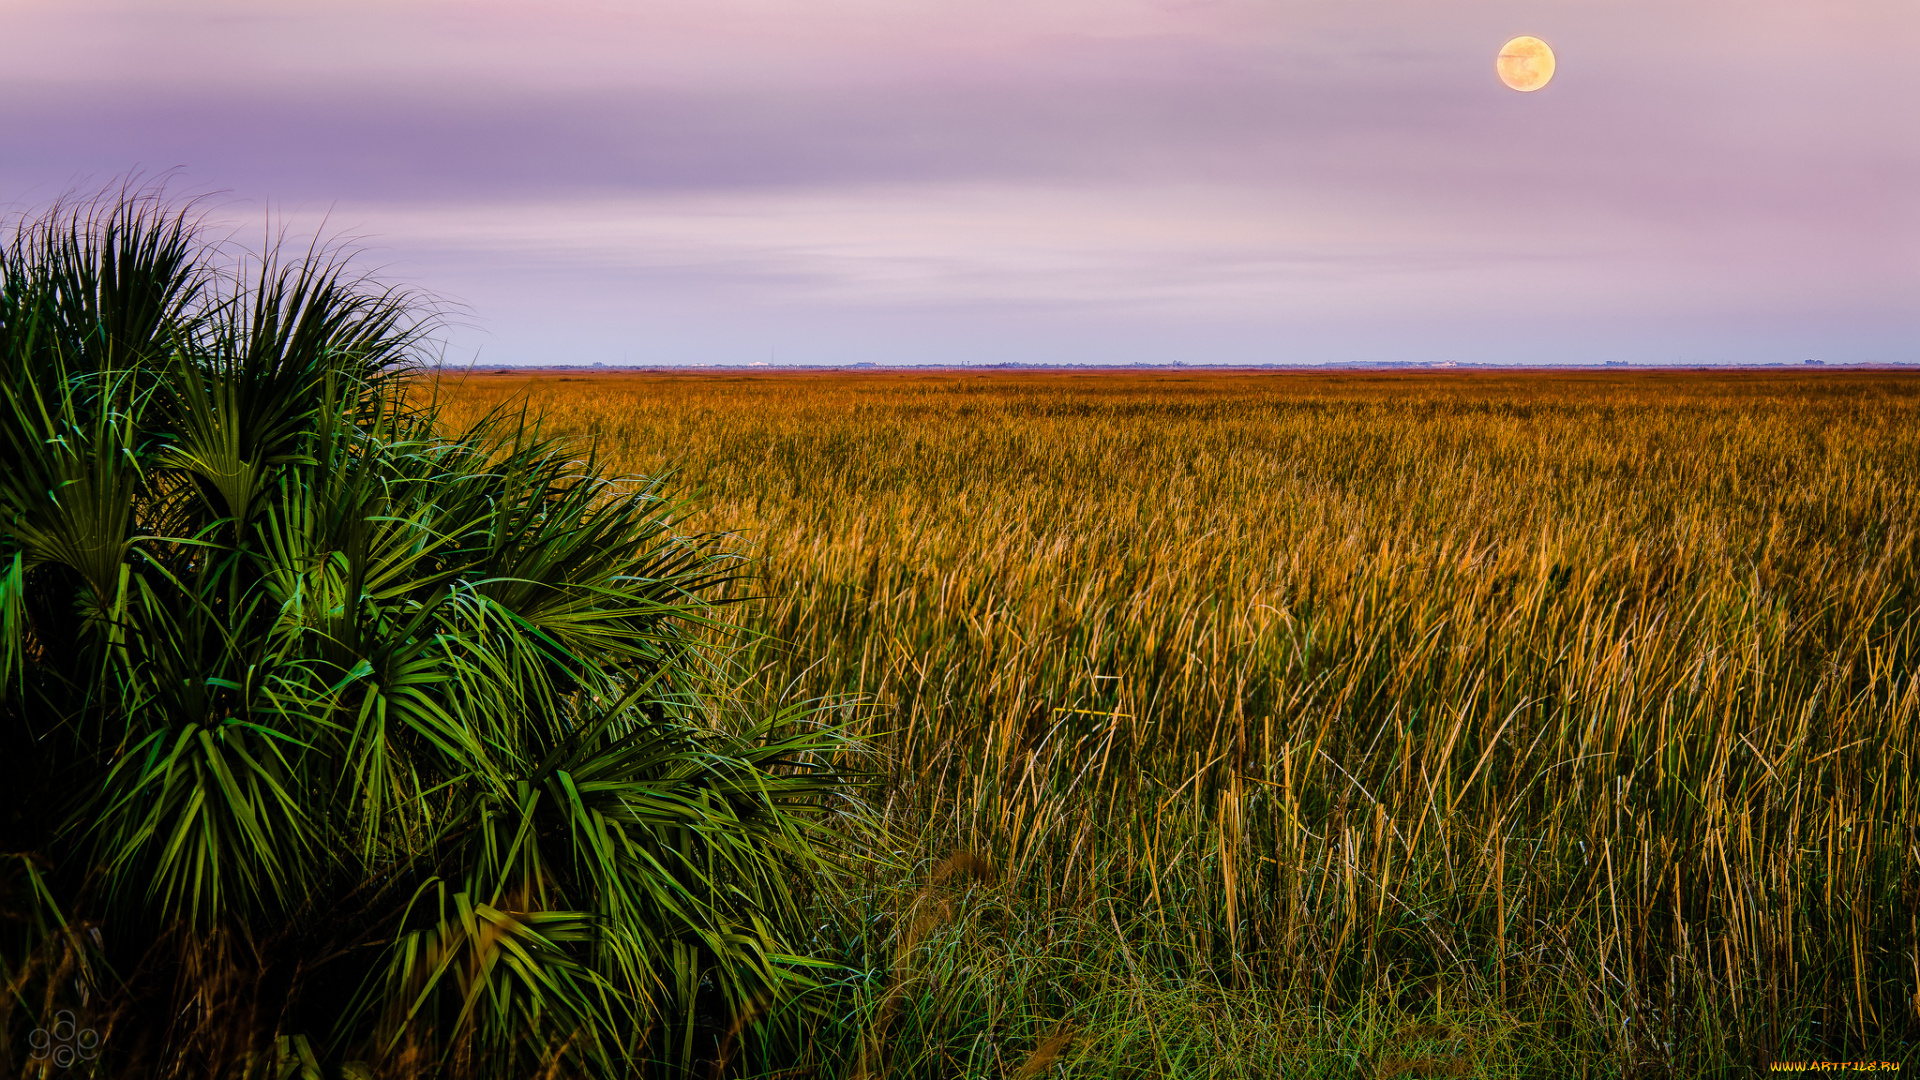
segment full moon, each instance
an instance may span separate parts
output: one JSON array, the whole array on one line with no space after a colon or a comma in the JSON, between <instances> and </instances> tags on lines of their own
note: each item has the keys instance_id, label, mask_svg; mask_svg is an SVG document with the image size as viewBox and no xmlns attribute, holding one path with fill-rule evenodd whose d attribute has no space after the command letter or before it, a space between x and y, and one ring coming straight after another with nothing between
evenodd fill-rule
<instances>
[{"instance_id":1,"label":"full moon","mask_svg":"<svg viewBox=\"0 0 1920 1080\"><path fill-rule=\"evenodd\" d=\"M1525 92L1537 90L1548 83L1555 71L1555 60L1552 50L1543 40L1530 36L1520 36L1509 41L1501 49L1496 62L1496 70L1501 81L1514 90Z\"/></svg>"}]
</instances>

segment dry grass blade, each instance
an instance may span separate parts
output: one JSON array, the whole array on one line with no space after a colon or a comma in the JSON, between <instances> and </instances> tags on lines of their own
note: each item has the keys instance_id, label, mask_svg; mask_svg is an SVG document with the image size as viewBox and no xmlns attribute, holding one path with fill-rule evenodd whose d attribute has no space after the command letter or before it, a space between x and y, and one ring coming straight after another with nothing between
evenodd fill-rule
<instances>
[{"instance_id":1,"label":"dry grass blade","mask_svg":"<svg viewBox=\"0 0 1920 1080\"><path fill-rule=\"evenodd\" d=\"M1075 1028L1063 1024L1042 1041L1013 1074L1014 1080L1029 1080L1044 1073L1070 1046L1079 1033Z\"/></svg>"}]
</instances>

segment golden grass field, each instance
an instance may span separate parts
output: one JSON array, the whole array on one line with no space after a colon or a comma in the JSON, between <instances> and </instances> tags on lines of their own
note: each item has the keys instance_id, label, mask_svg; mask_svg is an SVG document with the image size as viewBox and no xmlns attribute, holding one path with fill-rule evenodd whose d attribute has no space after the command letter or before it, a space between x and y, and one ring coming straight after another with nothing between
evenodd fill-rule
<instances>
[{"instance_id":1,"label":"golden grass field","mask_svg":"<svg viewBox=\"0 0 1920 1080\"><path fill-rule=\"evenodd\" d=\"M1920 375L1789 371L1707 373L831 373L446 376L440 387L450 425L522 401L626 472L675 475L699 500L685 527L733 532L755 572L732 616L764 634L744 655L765 686L801 696L853 695L882 779L870 795L896 856L822 918L821 953L854 973L829 988L815 1065L835 1075L1706 1075L1791 1058L1920 1062L1920 703L1916 523L1920 521Z\"/></svg>"}]
</instances>

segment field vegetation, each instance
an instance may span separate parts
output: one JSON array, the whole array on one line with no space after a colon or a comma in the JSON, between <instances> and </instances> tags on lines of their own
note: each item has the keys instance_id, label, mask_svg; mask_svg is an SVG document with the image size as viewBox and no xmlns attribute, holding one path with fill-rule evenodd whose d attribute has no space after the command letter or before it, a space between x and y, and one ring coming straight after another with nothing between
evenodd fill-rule
<instances>
[{"instance_id":1,"label":"field vegetation","mask_svg":"<svg viewBox=\"0 0 1920 1080\"><path fill-rule=\"evenodd\" d=\"M813 956L834 965L822 988L788 1004L812 1031L799 1058L761 1059L731 1033L710 1055L731 1068L834 1077L1734 1075L1782 1058L1920 1062L1920 703L1916 527L1920 527L1920 379L1900 373L1786 372L1413 374L1246 373L606 375L447 374L432 386L449 425L522 404L620 471L674 476L700 500L680 529L729 531L756 573L729 586L747 672L773 695L840 701L877 777L867 796L884 828L882 850L844 864L852 899L817 902Z\"/></svg>"}]
</instances>

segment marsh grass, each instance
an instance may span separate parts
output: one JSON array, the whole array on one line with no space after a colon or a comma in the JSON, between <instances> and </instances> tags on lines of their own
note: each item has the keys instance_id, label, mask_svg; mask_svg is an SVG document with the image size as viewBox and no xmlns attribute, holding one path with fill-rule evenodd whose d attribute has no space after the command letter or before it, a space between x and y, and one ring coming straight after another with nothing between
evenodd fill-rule
<instances>
[{"instance_id":1,"label":"marsh grass","mask_svg":"<svg viewBox=\"0 0 1920 1080\"><path fill-rule=\"evenodd\" d=\"M900 854L869 872L857 906L820 912L819 953L845 966L802 1065L821 1076L1711 1075L1787 1058L1920 1060L1920 798L1915 555L1920 488L1920 380L1904 374L1790 373L1416 376L1261 374L479 377L444 382L451 420L521 397L633 473L675 469L706 498L698 526L736 530L761 569L736 617L764 635L753 657L768 684L869 699L865 734L891 770L877 796ZM994 872L940 878L958 848Z\"/></svg>"}]
</instances>

